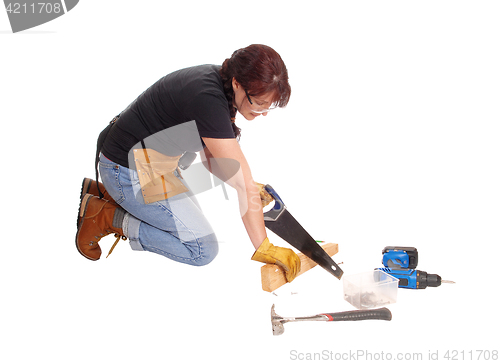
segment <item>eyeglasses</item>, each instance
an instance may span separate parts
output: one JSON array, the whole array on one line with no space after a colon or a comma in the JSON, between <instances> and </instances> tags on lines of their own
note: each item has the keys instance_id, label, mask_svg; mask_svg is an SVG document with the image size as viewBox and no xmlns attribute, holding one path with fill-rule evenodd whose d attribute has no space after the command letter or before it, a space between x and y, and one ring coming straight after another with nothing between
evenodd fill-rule
<instances>
[{"instance_id":1,"label":"eyeglasses","mask_svg":"<svg viewBox=\"0 0 500 364\"><path fill-rule=\"evenodd\" d=\"M271 106L270 108L264 109L259 109L261 108L255 109L259 105L254 105L254 104L251 99L249 94L248 93L246 89L245 92L245 93L250 104L251 105L253 106L253 108L251 107L250 110L255 113L262 114L262 113L266 113L273 110L277 108L277 106Z\"/></svg>"}]
</instances>

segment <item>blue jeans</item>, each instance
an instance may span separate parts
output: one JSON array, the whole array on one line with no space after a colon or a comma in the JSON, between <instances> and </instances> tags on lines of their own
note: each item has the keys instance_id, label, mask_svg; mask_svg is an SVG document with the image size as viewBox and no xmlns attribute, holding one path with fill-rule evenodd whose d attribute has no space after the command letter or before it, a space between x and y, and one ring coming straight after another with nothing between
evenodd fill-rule
<instances>
[{"instance_id":1,"label":"blue jeans","mask_svg":"<svg viewBox=\"0 0 500 364\"><path fill-rule=\"evenodd\" d=\"M198 266L206 265L214 259L218 252L218 241L209 223L203 214L195 197L189 193L183 193L158 202L145 204L141 194L139 180L136 171L117 164L101 155L99 165L99 169L102 181L107 191L111 196L127 213L123 222L123 230L128 239L133 250L142 250L157 253L176 261L187 264ZM185 180L180 180L185 184Z\"/></svg>"}]
</instances>

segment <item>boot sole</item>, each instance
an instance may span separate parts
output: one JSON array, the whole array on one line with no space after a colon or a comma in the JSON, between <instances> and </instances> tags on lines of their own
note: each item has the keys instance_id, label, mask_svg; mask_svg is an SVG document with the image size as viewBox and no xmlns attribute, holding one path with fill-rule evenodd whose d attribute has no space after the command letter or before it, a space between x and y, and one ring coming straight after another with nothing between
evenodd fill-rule
<instances>
[{"instance_id":1,"label":"boot sole","mask_svg":"<svg viewBox=\"0 0 500 364\"><path fill-rule=\"evenodd\" d=\"M86 258L93 261L99 260L97 259L91 258L85 255L80 249L78 245L78 236L80 231L81 225L82 225L84 220L83 218L85 215L87 208L88 202L93 196L89 194L85 194L81 200L78 214L77 223L77 231L75 241L76 246L79 253ZM85 179L84 182L85 184ZM82 187L83 189L83 184Z\"/></svg>"},{"instance_id":2,"label":"boot sole","mask_svg":"<svg viewBox=\"0 0 500 364\"><path fill-rule=\"evenodd\" d=\"M92 181L90 178L84 178L83 180L81 189L80 200L87 194L90 188Z\"/></svg>"},{"instance_id":3,"label":"boot sole","mask_svg":"<svg viewBox=\"0 0 500 364\"><path fill-rule=\"evenodd\" d=\"M80 206L81 208L83 198L88 192L90 188L92 181L90 178L84 178L82 182L82 184L80 196ZM79 213L76 224L78 230L80 223L80 214Z\"/></svg>"}]
</instances>

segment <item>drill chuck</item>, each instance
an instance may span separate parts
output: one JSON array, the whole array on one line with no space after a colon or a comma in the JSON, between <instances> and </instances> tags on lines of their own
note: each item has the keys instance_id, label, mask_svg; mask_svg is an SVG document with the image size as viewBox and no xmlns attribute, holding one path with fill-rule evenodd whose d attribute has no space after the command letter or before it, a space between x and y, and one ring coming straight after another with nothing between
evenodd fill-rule
<instances>
[{"instance_id":1,"label":"drill chuck","mask_svg":"<svg viewBox=\"0 0 500 364\"><path fill-rule=\"evenodd\" d=\"M417 278L417 288L422 289L426 288L427 287L437 287L441 285L441 278L439 275L435 274L428 274L428 273L424 271L420 271L416 270Z\"/></svg>"}]
</instances>

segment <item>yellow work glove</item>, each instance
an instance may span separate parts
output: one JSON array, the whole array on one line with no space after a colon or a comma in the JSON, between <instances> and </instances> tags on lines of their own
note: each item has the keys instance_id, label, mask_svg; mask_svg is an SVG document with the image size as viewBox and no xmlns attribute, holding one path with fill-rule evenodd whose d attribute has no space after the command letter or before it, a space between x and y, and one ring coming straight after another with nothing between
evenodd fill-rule
<instances>
[{"instance_id":1,"label":"yellow work glove","mask_svg":"<svg viewBox=\"0 0 500 364\"><path fill-rule=\"evenodd\" d=\"M255 182L259 190L262 206L263 207L267 206L268 204L274 200L274 198L264 189L265 185Z\"/></svg>"},{"instance_id":2,"label":"yellow work glove","mask_svg":"<svg viewBox=\"0 0 500 364\"><path fill-rule=\"evenodd\" d=\"M287 282L292 282L300 270L301 264L300 259L294 251L287 248L277 247L270 243L267 237L266 238L253 255L251 259L255 261L272 264L280 266L285 272Z\"/></svg>"}]
</instances>

